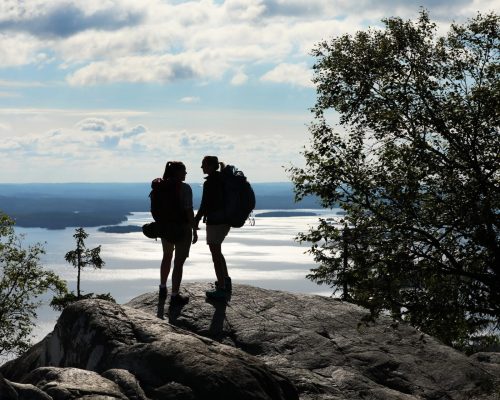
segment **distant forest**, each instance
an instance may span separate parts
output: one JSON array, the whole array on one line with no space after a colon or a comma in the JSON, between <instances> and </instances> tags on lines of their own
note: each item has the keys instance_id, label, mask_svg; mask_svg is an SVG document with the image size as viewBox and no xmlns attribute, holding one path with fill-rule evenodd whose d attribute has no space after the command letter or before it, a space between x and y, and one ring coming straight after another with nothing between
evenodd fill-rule
<instances>
[{"instance_id":1,"label":"distant forest","mask_svg":"<svg viewBox=\"0 0 500 400\"><path fill-rule=\"evenodd\" d=\"M150 187L148 183L62 183L60 184L0 184L0 210L7 214L16 220L16 225L22 227L38 227L50 229L63 229L67 227L91 227L118 224L126 220L128 215L132 212L149 211L150 207L149 197ZM298 203L294 202L293 184L284 182L278 183L262 183L252 184L256 195L257 204L256 209L293 209L300 208L317 209L321 207L316 197L309 197ZM192 184L195 210L199 205L202 191L202 184Z\"/></svg>"}]
</instances>

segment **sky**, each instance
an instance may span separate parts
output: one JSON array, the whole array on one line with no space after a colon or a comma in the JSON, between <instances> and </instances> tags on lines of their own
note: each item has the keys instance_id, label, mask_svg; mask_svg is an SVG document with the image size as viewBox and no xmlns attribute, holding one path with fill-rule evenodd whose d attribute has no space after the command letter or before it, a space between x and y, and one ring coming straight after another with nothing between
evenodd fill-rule
<instances>
[{"instance_id":1,"label":"sky","mask_svg":"<svg viewBox=\"0 0 500 400\"><path fill-rule=\"evenodd\" d=\"M203 155L217 155L221 161L235 165L244 172L251 182L289 181L287 167L303 165L302 151L309 141L308 127L313 117L310 111L315 101L315 88L311 81L314 60L310 53L316 43L344 34L382 26L381 19L394 16L415 20L422 6L444 34L451 22L464 22L478 12L500 11L500 0L423 0L419 2L398 0L204 0L198 1L162 0L0 0L0 183L53 182L143 182L161 176L166 160L181 160L188 166L187 182L202 182L203 176L200 167Z\"/></svg>"}]
</instances>

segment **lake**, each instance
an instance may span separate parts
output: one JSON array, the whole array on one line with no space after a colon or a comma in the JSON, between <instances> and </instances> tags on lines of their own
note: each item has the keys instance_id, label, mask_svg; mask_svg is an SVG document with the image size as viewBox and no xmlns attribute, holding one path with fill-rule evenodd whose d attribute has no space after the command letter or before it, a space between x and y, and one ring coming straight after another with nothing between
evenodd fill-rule
<instances>
[{"instance_id":1,"label":"lake","mask_svg":"<svg viewBox=\"0 0 500 400\"><path fill-rule=\"evenodd\" d=\"M241 228L231 230L222 247L233 282L248 284L268 289L284 290L292 292L331 295L333 290L327 286L320 286L306 279L306 275L315 264L311 255L307 253L309 245L296 243L294 239L298 232L305 231L317 224L319 216L292 216L288 217L256 217L254 226L245 225ZM162 253L160 241L149 239L139 232L121 234L101 232L96 228L84 228L89 235L86 243L88 248L102 245L101 256L106 263L102 270L84 269L81 278L81 288L83 292L105 293L109 291L118 303L123 303L143 293L157 291L159 282L159 269ZM54 271L68 282L69 289L76 291L76 282L77 270L64 261L64 254L75 247L74 228L67 228L63 230L49 230L38 228L16 228L16 232L25 235L24 245L37 242L45 242L46 253L41 260L45 267ZM200 223L199 241L191 247L190 258L185 262L183 281L207 281L207 290L215 279L215 275L209 250L205 240L205 225ZM43 297L44 305L39 309L37 325L32 339L37 342L52 330L59 313L52 310L47 304L52 296ZM133 212L122 225L135 225L140 226L151 221L150 212ZM301 210L286 210L288 211L313 212L323 217L341 218L337 209L329 210ZM255 213L266 212L271 210L259 210Z\"/></svg>"}]
</instances>

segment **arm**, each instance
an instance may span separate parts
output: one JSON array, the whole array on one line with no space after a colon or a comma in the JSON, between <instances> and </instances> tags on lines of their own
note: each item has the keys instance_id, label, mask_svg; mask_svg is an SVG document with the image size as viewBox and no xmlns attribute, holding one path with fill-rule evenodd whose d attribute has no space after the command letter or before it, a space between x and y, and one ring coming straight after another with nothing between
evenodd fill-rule
<instances>
[{"instance_id":1,"label":"arm","mask_svg":"<svg viewBox=\"0 0 500 400\"><path fill-rule=\"evenodd\" d=\"M193 231L193 235L192 244L196 243L198 239L197 230L198 229L194 219L192 190L190 186L186 184L184 195L185 197L184 208L186 219L189 225Z\"/></svg>"},{"instance_id":2,"label":"arm","mask_svg":"<svg viewBox=\"0 0 500 400\"><path fill-rule=\"evenodd\" d=\"M203 186L202 198L201 201L200 206L195 217L194 218L194 226L198 229L199 222L206 213L206 206L207 198L206 191L207 193L206 186L206 181Z\"/></svg>"},{"instance_id":3,"label":"arm","mask_svg":"<svg viewBox=\"0 0 500 400\"><path fill-rule=\"evenodd\" d=\"M198 224L199 223L195 222L193 209L191 208L186 208L185 211L189 226L191 227L193 231L193 235L192 244L194 244L197 242L198 238L197 232L198 228Z\"/></svg>"}]
</instances>

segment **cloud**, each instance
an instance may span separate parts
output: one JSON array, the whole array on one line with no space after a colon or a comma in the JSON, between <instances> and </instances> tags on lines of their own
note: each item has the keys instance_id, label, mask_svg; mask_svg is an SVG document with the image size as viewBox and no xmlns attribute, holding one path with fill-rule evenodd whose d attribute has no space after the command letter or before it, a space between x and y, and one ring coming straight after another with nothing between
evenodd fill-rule
<instances>
[{"instance_id":1,"label":"cloud","mask_svg":"<svg viewBox=\"0 0 500 400\"><path fill-rule=\"evenodd\" d=\"M167 83L172 81L210 75L196 57L195 58L167 55L163 56L125 57L116 60L97 62L92 63L78 70L67 78L68 83L75 86L82 85L93 85L117 82L130 82L139 83L158 82Z\"/></svg>"},{"instance_id":2,"label":"cloud","mask_svg":"<svg viewBox=\"0 0 500 400\"><path fill-rule=\"evenodd\" d=\"M114 148L118 145L120 141L120 137L116 135L117 136L105 136L98 142L100 147L108 149Z\"/></svg>"},{"instance_id":3,"label":"cloud","mask_svg":"<svg viewBox=\"0 0 500 400\"><path fill-rule=\"evenodd\" d=\"M189 104L196 103L200 102L200 98L195 96L186 96L188 97L184 97L179 100L182 104L183 103Z\"/></svg>"},{"instance_id":4,"label":"cloud","mask_svg":"<svg viewBox=\"0 0 500 400\"><path fill-rule=\"evenodd\" d=\"M228 17L232 19L245 20L253 20L259 18L265 12L266 8L265 4L261 1L249 0L228 0L224 2L224 10Z\"/></svg>"},{"instance_id":5,"label":"cloud","mask_svg":"<svg viewBox=\"0 0 500 400\"><path fill-rule=\"evenodd\" d=\"M114 30L127 26L136 25L141 22L144 16L138 9L126 9L115 7L113 3L106 8L97 9L90 11L88 6L67 1L52 1L48 3L30 2L13 3L14 7L8 15L0 20L0 30L6 31L25 32L37 37L62 38L71 36L79 32L91 29L98 30ZM106 2L101 3L106 6Z\"/></svg>"},{"instance_id":6,"label":"cloud","mask_svg":"<svg viewBox=\"0 0 500 400\"><path fill-rule=\"evenodd\" d=\"M0 109L0 122L8 125L6 130L0 130L0 157L10 168L0 172L0 180L5 182L36 181L146 181L161 175L166 160L182 160L188 167L188 181L193 182L203 182L200 163L204 155L218 155L221 160L235 165L246 173L253 182L285 180L287 176L281 166L290 162L299 163L301 159L299 152L308 132L304 127L309 115L305 110L302 116L286 113L226 110L192 111L189 106L182 110L162 111L145 114L129 112L130 116L118 114L104 115L105 110L98 114L93 111L75 110L71 113L53 113L42 110L11 110ZM182 121L192 121L194 125L176 124L176 118ZM278 134L286 131L286 136ZM179 129L172 126L184 126Z\"/></svg>"},{"instance_id":7,"label":"cloud","mask_svg":"<svg viewBox=\"0 0 500 400\"><path fill-rule=\"evenodd\" d=\"M381 2L362 0L354 3L343 0L245 0L168 2L160 0L53 0L33 0L24 2L4 0L0 4L0 56L2 66L43 65L49 61L66 73L67 83L77 86L107 84L117 82L146 83L167 83L189 79L201 81L228 79L231 85L243 85L248 78L246 71L263 64L273 64L280 68L287 64L300 64L309 61L309 52L315 44L332 36L364 29L369 25L380 26L380 18L396 15L406 18L415 18L420 8L412 2L393 0ZM432 19L444 23L474 15L476 10L488 11L497 8L495 0L423 0L419 5L428 8ZM271 74L268 78L306 87L311 85L299 70L294 69L295 79L285 80Z\"/></svg>"},{"instance_id":8,"label":"cloud","mask_svg":"<svg viewBox=\"0 0 500 400\"><path fill-rule=\"evenodd\" d=\"M89 132L85 138L77 139L91 146L97 145L96 146L106 149L112 149L118 147L120 144L125 143L125 147L130 147L130 143L127 144L127 140L143 134L147 132L147 129L142 125L130 126L126 120L111 121L103 118L87 118L75 124L76 128L83 132Z\"/></svg>"},{"instance_id":9,"label":"cloud","mask_svg":"<svg viewBox=\"0 0 500 400\"><path fill-rule=\"evenodd\" d=\"M29 134L0 138L0 151L10 153L15 150L17 157L26 157L33 160L39 157L48 157L58 160L94 158L104 157L105 152L123 152L132 154L141 148L145 149L141 142L140 136L147 133L147 129L142 125L130 126L127 122L122 131L114 130L115 122L110 120L95 118L87 118L70 127L43 132L38 134L33 133Z\"/></svg>"},{"instance_id":10,"label":"cloud","mask_svg":"<svg viewBox=\"0 0 500 400\"><path fill-rule=\"evenodd\" d=\"M0 60L2 60L1 68L20 66L30 64L36 62L37 58L37 53L42 46L40 41L38 39L29 37L23 34L16 34L10 35L0 32Z\"/></svg>"},{"instance_id":11,"label":"cloud","mask_svg":"<svg viewBox=\"0 0 500 400\"><path fill-rule=\"evenodd\" d=\"M95 131L99 132L107 130L109 126L109 122L108 121L104 119L92 118L87 118L77 123L77 125L76 125L80 130L85 131Z\"/></svg>"},{"instance_id":12,"label":"cloud","mask_svg":"<svg viewBox=\"0 0 500 400\"><path fill-rule=\"evenodd\" d=\"M144 126L140 125L134 127L133 128L128 130L123 133L123 138L129 138L140 135L147 132L147 130Z\"/></svg>"},{"instance_id":13,"label":"cloud","mask_svg":"<svg viewBox=\"0 0 500 400\"><path fill-rule=\"evenodd\" d=\"M260 80L264 82L283 83L291 84L297 86L312 88L314 85L311 80L312 76L312 70L305 63L297 64L292 64L284 63L279 65L262 76Z\"/></svg>"},{"instance_id":14,"label":"cloud","mask_svg":"<svg viewBox=\"0 0 500 400\"><path fill-rule=\"evenodd\" d=\"M265 10L263 14L269 17L284 16L292 17L293 16L302 18L307 17L316 16L314 17L322 16L325 10L329 8L327 2L295 0L265 0L263 3Z\"/></svg>"},{"instance_id":15,"label":"cloud","mask_svg":"<svg viewBox=\"0 0 500 400\"><path fill-rule=\"evenodd\" d=\"M243 71L239 70L232 78L230 83L235 86L237 86L245 84L248 80L248 75L246 75Z\"/></svg>"},{"instance_id":16,"label":"cloud","mask_svg":"<svg viewBox=\"0 0 500 400\"><path fill-rule=\"evenodd\" d=\"M178 138L178 143L180 148L190 150L202 154L216 154L223 151L232 150L237 147L237 139L226 135L219 134L212 132L207 132L205 133L182 133Z\"/></svg>"}]
</instances>

